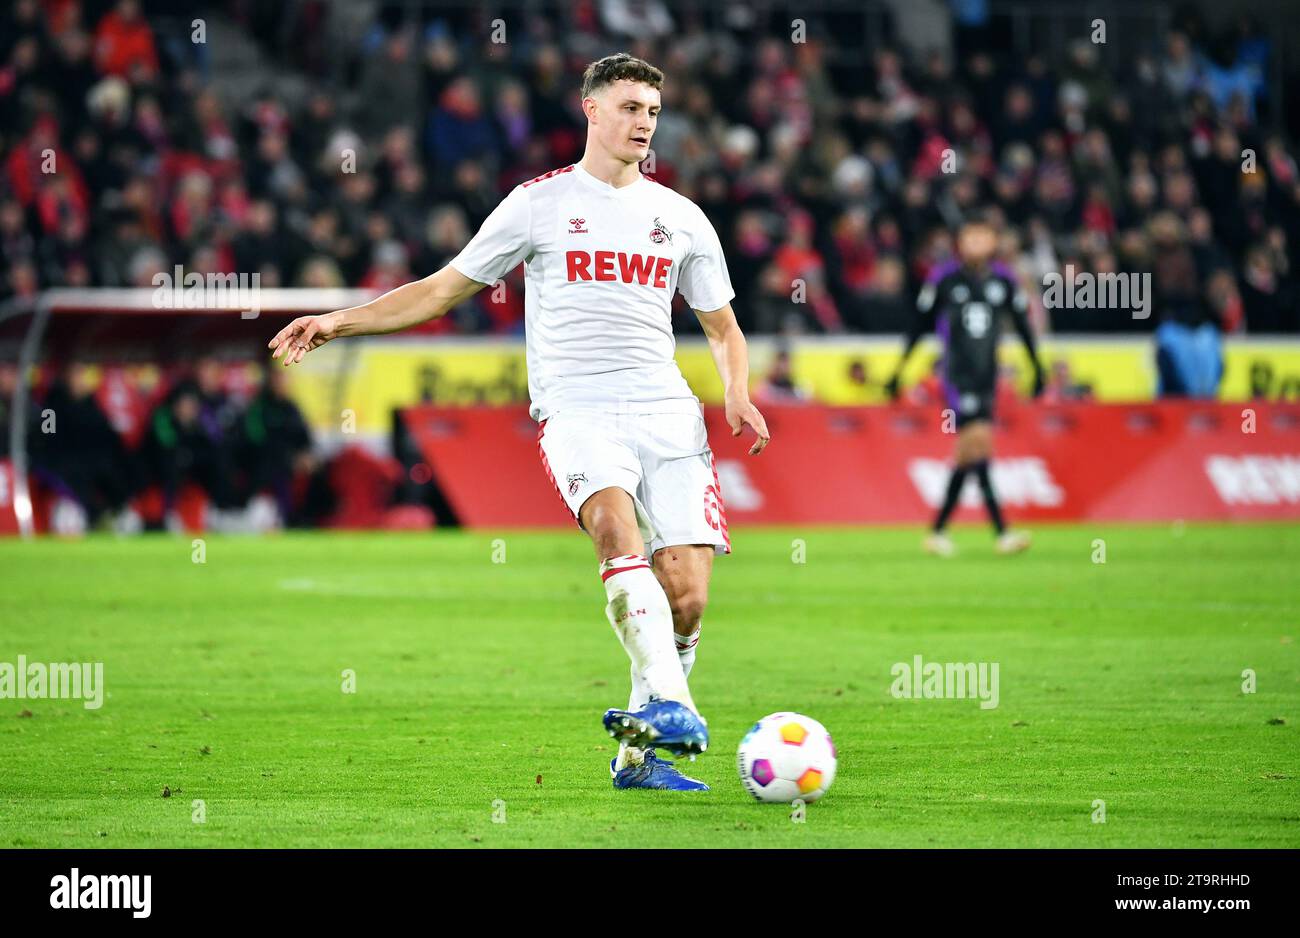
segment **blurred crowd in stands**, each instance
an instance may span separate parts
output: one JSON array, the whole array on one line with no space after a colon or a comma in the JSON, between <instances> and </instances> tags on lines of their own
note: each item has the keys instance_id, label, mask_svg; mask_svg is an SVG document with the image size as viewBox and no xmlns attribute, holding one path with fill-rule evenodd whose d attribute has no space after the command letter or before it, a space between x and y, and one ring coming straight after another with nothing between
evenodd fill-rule
<instances>
[{"instance_id":1,"label":"blurred crowd in stands","mask_svg":"<svg viewBox=\"0 0 1300 938\"><path fill-rule=\"evenodd\" d=\"M158 3L161 19L139 0L11 0L0 24L0 241L5 296L55 285L148 285L153 274L177 264L202 272L262 272L262 285L391 287L444 265L512 185L579 158L586 134L576 93L583 64L615 48L624 47L665 69L664 107L653 143L655 178L699 201L723 237L743 325L753 332L899 331L927 270L951 251L950 227L977 207L992 206L1005 221L1004 254L1031 285L1050 271L1151 271L1157 296L1153 321L1135 321L1127 310L1036 310L1039 328L1057 331L1149 330L1161 319L1251 333L1297 332L1300 177L1288 142L1259 121L1282 106L1267 95L1272 41L1248 21L1214 36L1188 11L1129 63L1107 62L1085 32L1060 55L993 53L989 22L955 20L957 54L907 54L875 37L873 51L848 63L831 54L844 31L834 15L811 19L806 43L790 42L787 11L710 32L689 6L612 0L505 9L505 42L493 43L491 17L469 5L186 2ZM241 101L227 100L213 61L232 38L303 79L299 95L284 91L272 72ZM511 333L522 329L522 302L473 302L430 330ZM229 28L195 43L191 17L214 9ZM343 27L352 39L340 52L329 39ZM793 279L807 284L807 294L791 301ZM41 171L52 152L58 171Z\"/></svg>"}]
</instances>

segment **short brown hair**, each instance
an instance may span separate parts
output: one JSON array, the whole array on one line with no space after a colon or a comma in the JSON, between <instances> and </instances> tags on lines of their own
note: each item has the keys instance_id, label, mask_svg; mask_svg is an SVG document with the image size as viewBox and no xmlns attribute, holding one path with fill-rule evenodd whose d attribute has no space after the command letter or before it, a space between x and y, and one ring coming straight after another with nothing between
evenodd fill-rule
<instances>
[{"instance_id":1,"label":"short brown hair","mask_svg":"<svg viewBox=\"0 0 1300 938\"><path fill-rule=\"evenodd\" d=\"M582 98L590 97L605 86L619 80L628 80L647 84L659 91L662 87L664 76L660 70L646 62L627 53L618 53L607 56L588 65L583 74Z\"/></svg>"}]
</instances>

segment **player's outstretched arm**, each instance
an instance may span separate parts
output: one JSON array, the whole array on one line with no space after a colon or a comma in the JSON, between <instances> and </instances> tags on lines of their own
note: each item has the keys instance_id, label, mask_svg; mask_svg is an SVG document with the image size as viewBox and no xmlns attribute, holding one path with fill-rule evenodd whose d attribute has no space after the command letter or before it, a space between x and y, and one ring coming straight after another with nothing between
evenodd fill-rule
<instances>
[{"instance_id":1,"label":"player's outstretched arm","mask_svg":"<svg viewBox=\"0 0 1300 938\"><path fill-rule=\"evenodd\" d=\"M398 287L363 305L318 315L299 317L282 329L268 344L274 359L283 358L284 366L301 362L306 353L335 338L359 335L393 333L445 314L487 285L468 278L449 265L428 277Z\"/></svg>"},{"instance_id":2,"label":"player's outstretched arm","mask_svg":"<svg viewBox=\"0 0 1300 938\"><path fill-rule=\"evenodd\" d=\"M751 456L761 453L771 440L764 418L749 398L747 344L730 304L713 311L694 310L706 335L715 364L724 386L726 419L734 436L739 436L747 426L756 433L757 439L748 452Z\"/></svg>"}]
</instances>

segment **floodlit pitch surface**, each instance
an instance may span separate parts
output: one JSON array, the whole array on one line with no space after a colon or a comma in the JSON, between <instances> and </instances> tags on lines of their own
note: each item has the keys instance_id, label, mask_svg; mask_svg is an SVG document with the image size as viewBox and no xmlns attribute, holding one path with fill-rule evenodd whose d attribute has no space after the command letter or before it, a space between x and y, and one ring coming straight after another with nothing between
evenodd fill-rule
<instances>
[{"instance_id":1,"label":"floodlit pitch surface","mask_svg":"<svg viewBox=\"0 0 1300 938\"><path fill-rule=\"evenodd\" d=\"M1028 555L996 557L985 529L958 528L959 557L946 562L919 554L920 531L909 529L734 530L735 555L719 559L692 686L713 731L713 748L688 769L715 789L698 795L612 790L606 766L615 748L599 727L604 708L627 703L627 660L602 615L604 596L588 542L577 533L293 534L256 539L209 538L202 547L172 536L0 543L0 662L103 662L106 697L97 711L71 699L0 699L0 847L555 847L604 846L1105 847L1298 847L1300 836L1300 529L1296 525L1040 526ZM839 747L839 775L831 792L796 822L789 807L752 803L735 776L735 746L754 719L787 708L824 721ZM896 698L893 667L926 661L998 664L998 706L982 709L978 699Z\"/></svg>"}]
</instances>

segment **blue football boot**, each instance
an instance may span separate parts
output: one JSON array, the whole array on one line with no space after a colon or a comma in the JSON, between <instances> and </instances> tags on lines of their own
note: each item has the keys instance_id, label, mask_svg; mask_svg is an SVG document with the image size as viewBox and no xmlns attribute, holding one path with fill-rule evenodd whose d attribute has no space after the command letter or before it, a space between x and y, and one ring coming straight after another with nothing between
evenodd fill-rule
<instances>
[{"instance_id":1,"label":"blue football boot","mask_svg":"<svg viewBox=\"0 0 1300 938\"><path fill-rule=\"evenodd\" d=\"M641 763L627 765L615 774L614 767L617 760L611 760L610 765L613 787L620 789L630 789L637 788L682 791L709 791L710 787L704 782L685 776L675 768L672 761L659 759L653 750L647 750Z\"/></svg>"},{"instance_id":2,"label":"blue football boot","mask_svg":"<svg viewBox=\"0 0 1300 938\"><path fill-rule=\"evenodd\" d=\"M703 719L682 703L653 696L643 708L634 712L616 709L607 710L603 718L603 723L610 736L630 746L645 749L664 748L676 755L692 755L706 751L709 739L707 725Z\"/></svg>"}]
</instances>

